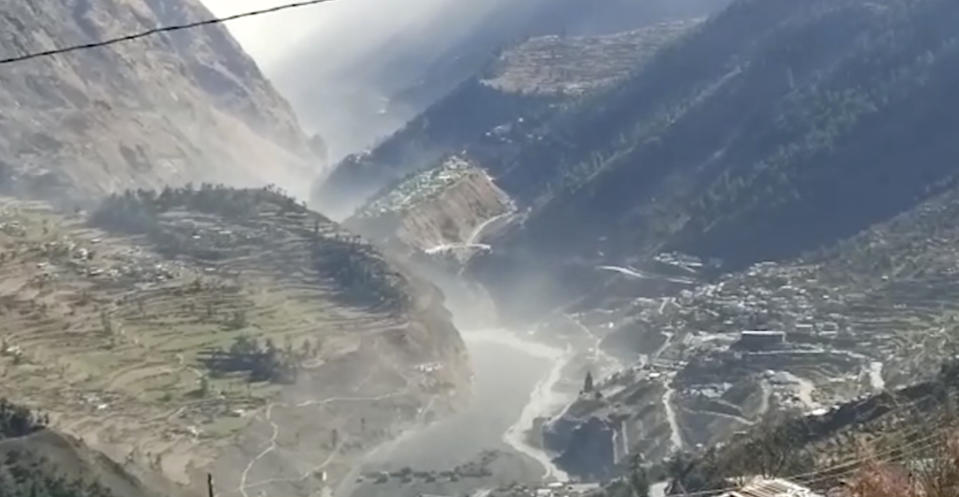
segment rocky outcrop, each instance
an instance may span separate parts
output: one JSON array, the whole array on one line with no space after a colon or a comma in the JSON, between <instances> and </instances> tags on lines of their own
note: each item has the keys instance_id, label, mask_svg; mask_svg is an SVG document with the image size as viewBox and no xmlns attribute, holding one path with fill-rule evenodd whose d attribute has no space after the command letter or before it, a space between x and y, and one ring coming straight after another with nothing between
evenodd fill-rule
<instances>
[{"instance_id":1,"label":"rocky outcrop","mask_svg":"<svg viewBox=\"0 0 959 497\"><path fill-rule=\"evenodd\" d=\"M481 169L459 157L453 156L444 161L437 167L411 176L384 191L382 195L375 198L344 224L350 228L386 246L397 248L404 247L433 254L468 252L484 249L481 241L484 229L497 219L511 212L512 206L509 197L493 183L492 179Z\"/></svg>"},{"instance_id":2,"label":"rocky outcrop","mask_svg":"<svg viewBox=\"0 0 959 497\"><path fill-rule=\"evenodd\" d=\"M394 185L409 175L440 162L450 154L460 154L478 140L492 140L499 144L515 127L517 131L525 127L515 125L522 115L526 121L532 116L549 111L549 106L557 101L554 97L505 93L473 79L462 84L455 91L372 150L347 157L335 166L328 177L314 185L311 200L321 211L335 219L346 219L390 185Z\"/></svg>"},{"instance_id":3,"label":"rocky outcrop","mask_svg":"<svg viewBox=\"0 0 959 497\"><path fill-rule=\"evenodd\" d=\"M490 297L484 289L461 276L460 271L471 258L490 249L485 240L512 221L515 208L509 196L496 186L487 173L461 157L451 156L435 167L411 175L384 190L344 223L346 227L373 241L417 274L439 286L445 295L445 305L456 312L459 319L474 326L478 323L493 323L497 314Z\"/></svg>"},{"instance_id":4,"label":"rocky outcrop","mask_svg":"<svg viewBox=\"0 0 959 497\"><path fill-rule=\"evenodd\" d=\"M222 25L145 38L141 40L7 65L0 72L0 105L5 110L0 118L0 186L8 192L41 194L51 198L81 200L124 189L206 181L257 186L274 183L302 196L299 186L313 177L320 166L289 105L283 100ZM208 18L212 15L196 0L45 0L28 2L7 2L0 17L0 54L10 56L123 35L153 27Z\"/></svg>"},{"instance_id":5,"label":"rocky outcrop","mask_svg":"<svg viewBox=\"0 0 959 497\"><path fill-rule=\"evenodd\" d=\"M544 445L550 452L558 455L556 462L565 472L586 480L603 480L615 474L618 466L632 454L639 452L648 460L655 460L668 455L672 449L670 442L670 421L664 407L665 386L658 382L628 374L603 382L594 394L582 395L565 409L562 414L546 423L543 428Z\"/></svg>"}]
</instances>

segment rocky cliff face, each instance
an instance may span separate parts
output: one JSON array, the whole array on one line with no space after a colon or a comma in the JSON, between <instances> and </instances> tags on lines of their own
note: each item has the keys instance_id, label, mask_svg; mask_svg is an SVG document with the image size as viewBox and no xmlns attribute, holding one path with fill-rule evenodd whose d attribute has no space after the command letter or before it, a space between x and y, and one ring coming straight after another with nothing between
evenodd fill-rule
<instances>
[{"instance_id":1,"label":"rocky cliff face","mask_svg":"<svg viewBox=\"0 0 959 497\"><path fill-rule=\"evenodd\" d=\"M408 248L435 254L482 249L481 243L482 230L491 220L511 212L512 206L508 195L498 188L484 171L462 158L453 156L436 167L410 176L393 187L387 188L381 196L376 197L356 214L345 222L346 226L387 246Z\"/></svg>"},{"instance_id":2,"label":"rocky cliff face","mask_svg":"<svg viewBox=\"0 0 959 497\"><path fill-rule=\"evenodd\" d=\"M515 205L508 195L497 186L486 172L471 161L455 155L443 160L434 167L415 173L385 188L354 215L343 223L346 227L368 238L416 272L441 287L448 307L455 310L462 322L477 323L491 323L496 313L489 296L483 289L460 277L459 272L473 257L490 249L485 240L516 218Z\"/></svg>"},{"instance_id":3,"label":"rocky cliff face","mask_svg":"<svg viewBox=\"0 0 959 497\"><path fill-rule=\"evenodd\" d=\"M190 182L224 181L240 185L278 184L299 195L297 185L311 178L320 166L289 107L221 25L201 29L172 33L132 42L4 66L0 74L0 105L5 109L0 119L0 184L7 191L80 199L132 187L153 187ZM0 53L11 56L71 44L90 42L159 26L209 18L209 13L197 0L86 0L19 2L4 0L0 20Z\"/></svg>"}]
</instances>

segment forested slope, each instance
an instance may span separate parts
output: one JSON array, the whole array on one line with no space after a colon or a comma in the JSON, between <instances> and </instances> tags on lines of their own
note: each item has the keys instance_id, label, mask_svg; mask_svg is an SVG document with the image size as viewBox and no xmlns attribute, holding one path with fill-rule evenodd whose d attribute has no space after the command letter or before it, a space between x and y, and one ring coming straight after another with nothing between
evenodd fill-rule
<instances>
[{"instance_id":1,"label":"forested slope","mask_svg":"<svg viewBox=\"0 0 959 497\"><path fill-rule=\"evenodd\" d=\"M911 207L923 198L953 184L958 149L951 137L958 124L950 108L957 97L959 4L940 0L867 2L859 0L798 2L741 0L705 24L698 32L670 48L616 92L598 97L551 124L546 143L528 146L530 161L557 165L555 187L543 197L519 243L543 247L558 246L568 254L592 249L602 236L613 254L628 255L671 248L722 258L736 265L763 259L790 256L853 233Z\"/></svg>"}]
</instances>

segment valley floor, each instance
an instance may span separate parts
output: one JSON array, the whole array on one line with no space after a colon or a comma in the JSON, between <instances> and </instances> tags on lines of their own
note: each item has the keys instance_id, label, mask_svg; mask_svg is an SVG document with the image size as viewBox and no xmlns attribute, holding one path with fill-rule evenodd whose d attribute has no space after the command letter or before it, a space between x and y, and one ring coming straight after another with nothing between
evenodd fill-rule
<instances>
[{"instance_id":1,"label":"valley floor","mask_svg":"<svg viewBox=\"0 0 959 497\"><path fill-rule=\"evenodd\" d=\"M488 329L464 334L475 371L472 399L466 409L408 433L369 456L353 482L346 482L337 491L337 497L417 496L422 494L459 495L519 482L528 484L567 478L530 434L536 427L538 416L560 409L569 396L555 390L560 382L560 375L570 356L566 351L536 342L504 330Z\"/></svg>"}]
</instances>

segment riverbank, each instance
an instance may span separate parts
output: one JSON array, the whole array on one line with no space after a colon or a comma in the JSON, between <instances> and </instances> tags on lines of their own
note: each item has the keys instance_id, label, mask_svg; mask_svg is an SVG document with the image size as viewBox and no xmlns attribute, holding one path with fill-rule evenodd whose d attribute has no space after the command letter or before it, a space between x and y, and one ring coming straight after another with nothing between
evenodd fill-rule
<instances>
[{"instance_id":1,"label":"riverbank","mask_svg":"<svg viewBox=\"0 0 959 497\"><path fill-rule=\"evenodd\" d=\"M371 454L351 478L355 481L343 483L336 497L413 497L421 494L458 495L516 483L536 484L546 480L565 480L566 476L536 444L530 442L539 417L555 414L569 400L555 388L562 379L562 373L573 354L570 349L564 350L525 339L520 335L501 329L487 329L463 333L474 367L474 382L471 402L464 410L408 433Z\"/></svg>"}]
</instances>

